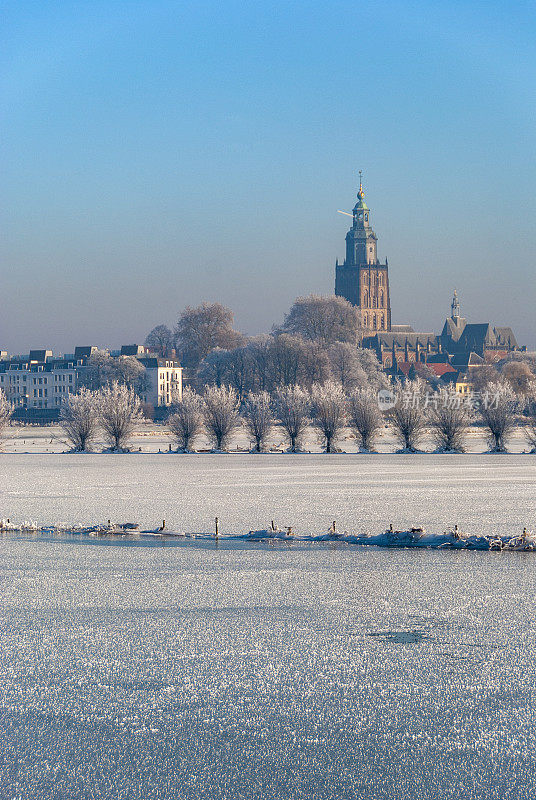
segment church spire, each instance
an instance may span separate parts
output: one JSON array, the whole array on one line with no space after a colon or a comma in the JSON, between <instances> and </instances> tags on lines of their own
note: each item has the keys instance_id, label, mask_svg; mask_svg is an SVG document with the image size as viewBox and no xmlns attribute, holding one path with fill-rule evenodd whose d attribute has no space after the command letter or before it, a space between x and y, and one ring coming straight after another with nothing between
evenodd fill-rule
<instances>
[{"instance_id":1,"label":"church spire","mask_svg":"<svg viewBox=\"0 0 536 800\"><path fill-rule=\"evenodd\" d=\"M451 306L451 310L452 314L451 315L454 320L460 317L460 306L456 289L455 288L453 298Z\"/></svg>"}]
</instances>

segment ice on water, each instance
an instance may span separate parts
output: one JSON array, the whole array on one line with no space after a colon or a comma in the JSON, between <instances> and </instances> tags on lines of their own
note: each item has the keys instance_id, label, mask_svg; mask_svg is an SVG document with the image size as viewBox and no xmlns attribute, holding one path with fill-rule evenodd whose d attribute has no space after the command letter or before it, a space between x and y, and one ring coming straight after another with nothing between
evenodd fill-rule
<instances>
[{"instance_id":1,"label":"ice on water","mask_svg":"<svg viewBox=\"0 0 536 800\"><path fill-rule=\"evenodd\" d=\"M533 555L521 553L353 548L335 543L268 544L231 542L113 543L73 536L34 538L29 534L4 534L0 539L0 798L204 799L267 798L426 800L526 800L536 795L535 692L536 677ZM166 512L175 528L189 519L194 530L224 505L228 529L270 519L275 506L283 522L303 510L304 528L329 522L336 503L341 526L369 525L380 517L398 522L458 521L461 526L477 525L476 496L481 496L482 527L530 524L535 477L524 457L492 467L484 456L467 463L466 483L459 462L417 459L411 472L404 463L388 461L300 458L283 468L269 458L259 474L238 457L182 468L179 460L160 468L156 460L141 490L126 461L114 461L105 477L87 461L85 476L77 469L70 489L61 489L68 466L58 457L45 480L30 462L20 463L16 482L3 479L0 516L61 520L102 521L104 498L113 516L155 523ZM398 518L390 490L400 499L404 468L407 480Z\"/></svg>"}]
</instances>

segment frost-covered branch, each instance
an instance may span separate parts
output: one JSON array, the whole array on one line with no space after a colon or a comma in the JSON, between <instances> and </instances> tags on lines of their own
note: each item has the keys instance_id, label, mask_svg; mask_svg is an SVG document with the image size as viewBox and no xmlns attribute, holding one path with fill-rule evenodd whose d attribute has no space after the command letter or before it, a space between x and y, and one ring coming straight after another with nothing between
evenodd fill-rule
<instances>
[{"instance_id":1,"label":"frost-covered branch","mask_svg":"<svg viewBox=\"0 0 536 800\"><path fill-rule=\"evenodd\" d=\"M309 393L296 384L287 386L281 386L275 391L274 400L276 415L282 427L289 442L291 452L295 452L300 446L309 422L310 412L310 397Z\"/></svg>"},{"instance_id":2,"label":"frost-covered branch","mask_svg":"<svg viewBox=\"0 0 536 800\"><path fill-rule=\"evenodd\" d=\"M98 428L97 394L83 387L78 394L70 394L63 404L60 413L60 424L68 441L76 451L84 452L89 449L95 438Z\"/></svg>"},{"instance_id":3,"label":"frost-covered branch","mask_svg":"<svg viewBox=\"0 0 536 800\"><path fill-rule=\"evenodd\" d=\"M483 423L487 431L487 436L490 449L494 452L506 452L506 446L514 431L517 419L517 403L515 394L508 386L498 384L494 389L483 393L479 407L479 412Z\"/></svg>"},{"instance_id":4,"label":"frost-covered branch","mask_svg":"<svg viewBox=\"0 0 536 800\"><path fill-rule=\"evenodd\" d=\"M247 398L244 404L243 413L247 429L255 441L255 448L258 453L265 448L267 440L273 428L273 417L270 396L266 391L256 393L250 393Z\"/></svg>"},{"instance_id":5,"label":"frost-covered branch","mask_svg":"<svg viewBox=\"0 0 536 800\"><path fill-rule=\"evenodd\" d=\"M100 422L108 443L113 450L121 450L125 449L138 421L141 417L141 402L135 391L124 384L113 382L100 390L98 397Z\"/></svg>"},{"instance_id":6,"label":"frost-covered branch","mask_svg":"<svg viewBox=\"0 0 536 800\"><path fill-rule=\"evenodd\" d=\"M348 400L348 411L349 423L351 427L357 435L360 447L364 450L370 450L373 448L375 439L379 431L383 425L383 417L379 408L377 393L371 389L366 387L354 389L350 394Z\"/></svg>"},{"instance_id":7,"label":"frost-covered branch","mask_svg":"<svg viewBox=\"0 0 536 800\"><path fill-rule=\"evenodd\" d=\"M471 406L463 400L461 395L451 388L439 392L432 396L428 409L428 421L432 436L438 449L447 451L464 452L467 432L474 416Z\"/></svg>"},{"instance_id":8,"label":"frost-covered branch","mask_svg":"<svg viewBox=\"0 0 536 800\"><path fill-rule=\"evenodd\" d=\"M342 386L332 381L328 381L324 384L317 384L313 385L311 393L312 423L317 429L324 444L327 453L333 452L335 444L346 424L346 409L347 401Z\"/></svg>"},{"instance_id":9,"label":"frost-covered branch","mask_svg":"<svg viewBox=\"0 0 536 800\"><path fill-rule=\"evenodd\" d=\"M0 388L0 437L2 436L4 431L7 427L9 425L12 413L12 407L5 395L3 391Z\"/></svg>"},{"instance_id":10,"label":"frost-covered branch","mask_svg":"<svg viewBox=\"0 0 536 800\"><path fill-rule=\"evenodd\" d=\"M168 418L166 424L170 430L178 451L192 451L194 440L198 436L202 429L203 416L202 409L203 406L201 397L190 388L185 388L182 394L182 398L174 404L174 411Z\"/></svg>"},{"instance_id":11,"label":"frost-covered branch","mask_svg":"<svg viewBox=\"0 0 536 800\"><path fill-rule=\"evenodd\" d=\"M396 382L394 388L394 392L396 399L395 404L390 413L391 422L395 437L403 449L410 451L415 451L427 428L427 419L424 398L424 387L422 381L416 380L404 383Z\"/></svg>"},{"instance_id":12,"label":"frost-covered branch","mask_svg":"<svg viewBox=\"0 0 536 800\"><path fill-rule=\"evenodd\" d=\"M239 403L236 391L229 387L207 387L204 396L204 418L205 428L216 450L225 449L232 434L239 425L239 417L238 413Z\"/></svg>"}]
</instances>

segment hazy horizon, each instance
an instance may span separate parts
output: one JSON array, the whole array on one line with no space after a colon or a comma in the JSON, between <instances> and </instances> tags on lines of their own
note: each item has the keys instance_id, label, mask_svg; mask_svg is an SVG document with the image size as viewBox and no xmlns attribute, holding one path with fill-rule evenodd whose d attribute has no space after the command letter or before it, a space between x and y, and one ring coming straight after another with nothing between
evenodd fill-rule
<instances>
[{"instance_id":1,"label":"hazy horizon","mask_svg":"<svg viewBox=\"0 0 536 800\"><path fill-rule=\"evenodd\" d=\"M532 308L536 298L535 163L533 158L536 12L530 3L478 2L408 2L272 3L249 7L237 2L206 3L198 7L163 1L66 3L3 3L0 103L4 124L1 163L3 183L1 269L4 305L0 326L0 348L15 354L46 346L63 353L85 344L113 347L143 341L151 328L162 322L172 327L183 307L216 300L233 309L237 328L248 335L267 331L282 319L297 295L334 292L335 258L342 260L349 219L336 212L353 208L361 168L380 260L389 259L393 323L410 323L416 330L440 332L456 287L467 320L512 326L520 344L536 347Z\"/></svg>"}]
</instances>

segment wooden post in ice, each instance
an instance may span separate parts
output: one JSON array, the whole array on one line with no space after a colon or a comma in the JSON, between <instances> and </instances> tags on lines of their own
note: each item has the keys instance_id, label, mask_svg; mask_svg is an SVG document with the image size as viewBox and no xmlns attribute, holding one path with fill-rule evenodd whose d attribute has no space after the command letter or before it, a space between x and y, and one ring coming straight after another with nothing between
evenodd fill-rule
<instances>
[{"instance_id":1,"label":"wooden post in ice","mask_svg":"<svg viewBox=\"0 0 536 800\"><path fill-rule=\"evenodd\" d=\"M219 536L219 520L217 516L215 519L215 538L218 538Z\"/></svg>"}]
</instances>

